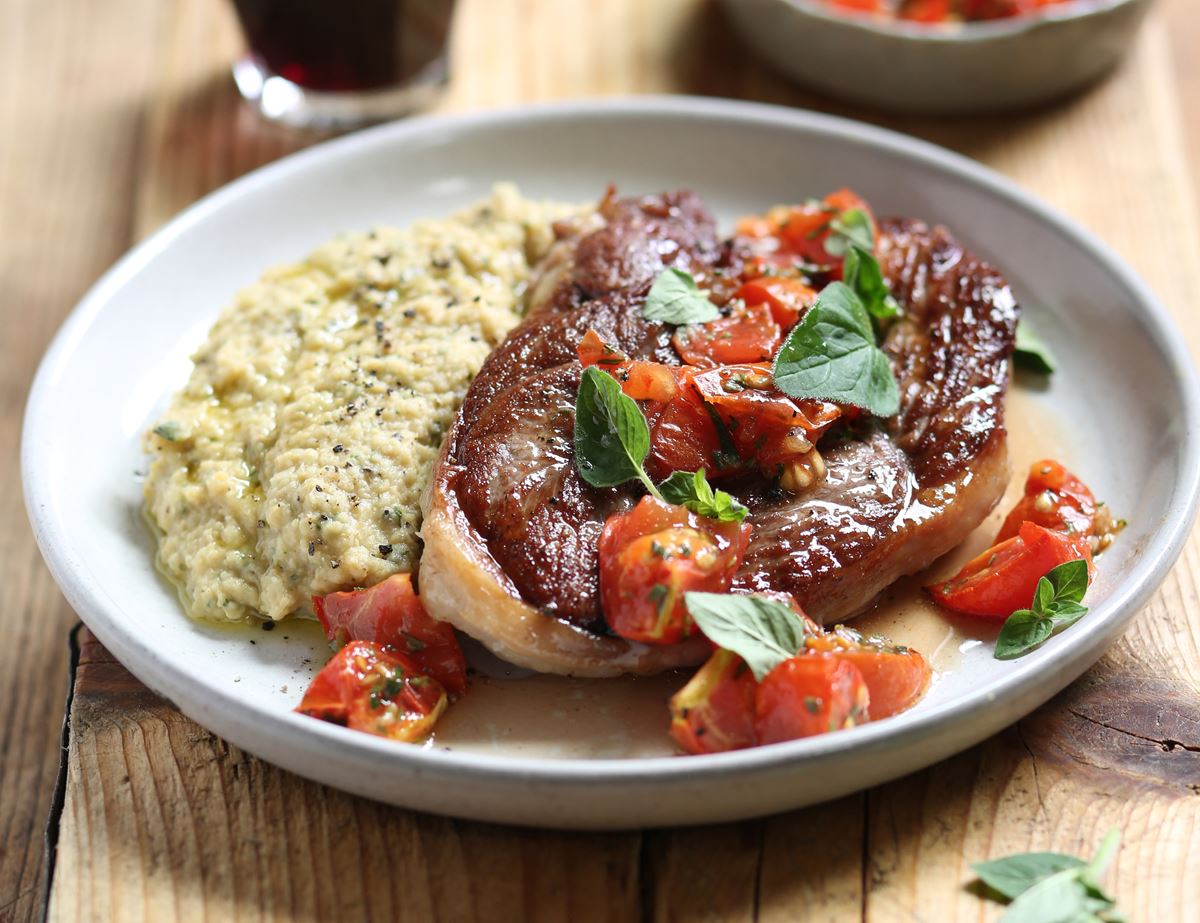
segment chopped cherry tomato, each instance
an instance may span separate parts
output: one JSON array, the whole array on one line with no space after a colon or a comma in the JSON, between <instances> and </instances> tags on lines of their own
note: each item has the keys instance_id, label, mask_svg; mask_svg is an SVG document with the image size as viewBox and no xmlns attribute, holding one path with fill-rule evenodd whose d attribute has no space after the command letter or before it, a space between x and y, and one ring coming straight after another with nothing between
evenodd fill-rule
<instances>
[{"instance_id":1,"label":"chopped cherry tomato","mask_svg":"<svg viewBox=\"0 0 1200 923\"><path fill-rule=\"evenodd\" d=\"M623 392L636 400L646 400L666 403L678 394L674 369L661 363L631 359L619 350L605 343L595 330L589 329L577 348L579 359L584 368L595 365L612 375L621 384Z\"/></svg>"},{"instance_id":2,"label":"chopped cherry tomato","mask_svg":"<svg viewBox=\"0 0 1200 923\"><path fill-rule=\"evenodd\" d=\"M759 744L777 743L850 727L868 720L869 692L862 675L855 665L843 658L826 654L813 654L794 657L776 666L758 685L755 704L755 728Z\"/></svg>"},{"instance_id":3,"label":"chopped cherry tomato","mask_svg":"<svg viewBox=\"0 0 1200 923\"><path fill-rule=\"evenodd\" d=\"M946 22L950 17L952 10L951 0L907 0L901 8L898 14L898 18L919 22L930 23Z\"/></svg>"},{"instance_id":4,"label":"chopped cherry tomato","mask_svg":"<svg viewBox=\"0 0 1200 923\"><path fill-rule=\"evenodd\" d=\"M842 189L830 194L820 204L815 202L789 208L780 224L779 236L785 249L799 255L810 264L835 266L835 275L840 276L841 257L835 257L825 249L825 245L832 232L832 223L852 210L863 211L870 223L872 239L877 237L876 224L872 213L865 201L848 189Z\"/></svg>"},{"instance_id":5,"label":"chopped cherry tomato","mask_svg":"<svg viewBox=\"0 0 1200 923\"><path fill-rule=\"evenodd\" d=\"M921 654L912 649L878 637L865 637L853 629L839 626L831 631L812 634L806 641L806 650L827 653L854 665L861 674L869 694L871 720L878 720L907 710L921 698L929 684L931 669Z\"/></svg>"},{"instance_id":6,"label":"chopped cherry tomato","mask_svg":"<svg viewBox=\"0 0 1200 923\"><path fill-rule=\"evenodd\" d=\"M705 367L737 363L768 362L773 358L783 339L782 332L769 306L761 303L753 305L735 302L730 314L707 323L690 325L678 328L671 341L685 363Z\"/></svg>"},{"instance_id":7,"label":"chopped cherry tomato","mask_svg":"<svg viewBox=\"0 0 1200 923\"><path fill-rule=\"evenodd\" d=\"M651 436L650 453L646 462L646 470L655 480L667 477L674 471L694 471L704 468L710 479L739 467L739 459L723 454L721 438L712 415L697 391L687 380L687 373L694 370L687 369L680 372L680 388L675 398L665 404L645 408Z\"/></svg>"},{"instance_id":8,"label":"chopped cherry tomato","mask_svg":"<svg viewBox=\"0 0 1200 923\"><path fill-rule=\"evenodd\" d=\"M596 364L603 369L611 372L620 366L629 361L628 355L605 342L596 330L589 328L577 348L577 352L580 363L585 368Z\"/></svg>"},{"instance_id":9,"label":"chopped cherry tomato","mask_svg":"<svg viewBox=\"0 0 1200 923\"><path fill-rule=\"evenodd\" d=\"M446 691L438 681L424 672L413 659L391 648L365 641L351 641L332 658L313 680L296 711L301 713L394 740L417 741L428 735L447 704Z\"/></svg>"},{"instance_id":10,"label":"chopped cherry tomato","mask_svg":"<svg viewBox=\"0 0 1200 923\"><path fill-rule=\"evenodd\" d=\"M837 405L820 401L792 399L775 388L769 365L728 366L697 372L691 377L699 394L717 413L729 433L735 449L741 458L754 461L764 470L771 471L809 453L820 437L843 413Z\"/></svg>"},{"instance_id":11,"label":"chopped cherry tomato","mask_svg":"<svg viewBox=\"0 0 1200 923\"><path fill-rule=\"evenodd\" d=\"M1057 566L1077 558L1087 560L1091 572L1090 554L1066 534L1050 530L1031 522L1023 522L1017 535L994 546L968 563L962 570L948 581L927 588L937 603L953 611L980 616L1005 619L1014 612L1031 606L1039 579Z\"/></svg>"},{"instance_id":12,"label":"chopped cherry tomato","mask_svg":"<svg viewBox=\"0 0 1200 923\"><path fill-rule=\"evenodd\" d=\"M741 658L726 650L718 649L684 687L671 698L669 705L672 718L670 734L684 751L691 754L715 753L750 747L757 744L754 725L756 683L753 674Z\"/></svg>"},{"instance_id":13,"label":"chopped cherry tomato","mask_svg":"<svg viewBox=\"0 0 1200 923\"><path fill-rule=\"evenodd\" d=\"M447 623L438 621L429 616L413 588L410 574L396 574L376 585L362 590L332 593L312 599L313 608L329 639L336 642L365 641L390 646L409 655L422 670L435 678L454 695L465 694L467 687L466 662L453 628Z\"/></svg>"},{"instance_id":14,"label":"chopped cherry tomato","mask_svg":"<svg viewBox=\"0 0 1200 923\"><path fill-rule=\"evenodd\" d=\"M783 277L761 277L745 282L735 294L748 305L767 304L775 321L784 332L789 331L815 302L818 293L803 280ZM737 361L757 361L753 360L732 360Z\"/></svg>"},{"instance_id":15,"label":"chopped cherry tomato","mask_svg":"<svg viewBox=\"0 0 1200 923\"><path fill-rule=\"evenodd\" d=\"M963 18L969 20L981 20L1007 18L1026 14L1033 11L1040 6L1049 5L1056 0L963 0Z\"/></svg>"},{"instance_id":16,"label":"chopped cherry tomato","mask_svg":"<svg viewBox=\"0 0 1200 923\"><path fill-rule=\"evenodd\" d=\"M683 598L686 591L724 592L729 587L747 547L751 530L749 523L718 523L647 495L631 511L608 517L599 541L601 602L606 620L616 634L632 640L670 645L695 632Z\"/></svg>"},{"instance_id":17,"label":"chopped cherry tomato","mask_svg":"<svg viewBox=\"0 0 1200 923\"><path fill-rule=\"evenodd\" d=\"M812 265L829 267L835 277L840 277L841 257L835 257L826 250L825 243L832 232L832 223L854 209L862 211L869 220L873 239L877 238L877 226L872 212L864 200L849 189L839 189L820 201L810 201L800 205L775 207L764 217L743 218L735 228L738 236L770 246L771 237L778 240L776 251L765 250L752 260L745 277L769 274L770 270L794 266L797 261Z\"/></svg>"},{"instance_id":18,"label":"chopped cherry tomato","mask_svg":"<svg viewBox=\"0 0 1200 923\"><path fill-rule=\"evenodd\" d=\"M1097 504L1091 490L1079 479L1054 460L1047 459L1032 464L1025 486L1025 494L1006 519L996 540L1000 542L1017 535L1023 522L1031 522L1051 530L1064 532L1080 538L1090 538L1097 530Z\"/></svg>"},{"instance_id":19,"label":"chopped cherry tomato","mask_svg":"<svg viewBox=\"0 0 1200 923\"><path fill-rule=\"evenodd\" d=\"M863 12L877 12L881 10L881 0L831 0L833 5L841 7L845 9Z\"/></svg>"}]
</instances>

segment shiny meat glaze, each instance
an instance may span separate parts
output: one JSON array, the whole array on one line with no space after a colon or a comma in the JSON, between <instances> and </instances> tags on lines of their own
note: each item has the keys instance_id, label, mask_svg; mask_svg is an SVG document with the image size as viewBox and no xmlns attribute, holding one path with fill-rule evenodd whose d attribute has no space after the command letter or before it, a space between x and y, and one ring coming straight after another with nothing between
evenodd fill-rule
<instances>
[{"instance_id":1,"label":"shiny meat glaze","mask_svg":"<svg viewBox=\"0 0 1200 923\"><path fill-rule=\"evenodd\" d=\"M904 307L904 317L889 330L882 347L891 357L901 393L901 408L880 433L820 447L827 466L826 480L800 497L779 499L743 497L751 510L755 533L735 586L748 590L792 591L812 617L826 624L858 613L895 579L921 569L958 544L987 516L1003 492L1009 476L1003 418L1009 358L1014 342L1018 309L1002 276L967 252L942 228L930 228L919 221L882 221L878 256L888 285Z\"/></svg>"},{"instance_id":2,"label":"shiny meat glaze","mask_svg":"<svg viewBox=\"0 0 1200 923\"><path fill-rule=\"evenodd\" d=\"M664 265L678 265L703 280L722 260L712 223L693 195L683 194L603 203L601 226L565 228L563 245L535 289L529 317L489 359L473 385L440 460L427 502L420 586L430 612L475 636L510 660L540 670L595 675L656 670L696 659L699 647L654 648L607 636L599 608L597 540L606 517L635 503L641 490L630 487L600 490L585 485L576 473L571 446L574 399L580 374L574 347L590 325L629 354L677 363L662 327L639 319L646 291ZM794 592L812 615L826 623L853 615L898 577L920 569L964 539L996 504L1007 480L1003 404L1018 309L1002 278L957 245L947 232L915 222L891 222L881 226L880 263L905 311L884 342L902 389L901 411L883 427L831 434L821 446L829 473L825 481L796 498L761 482L729 487L750 506L754 536L736 586Z\"/></svg>"}]
</instances>

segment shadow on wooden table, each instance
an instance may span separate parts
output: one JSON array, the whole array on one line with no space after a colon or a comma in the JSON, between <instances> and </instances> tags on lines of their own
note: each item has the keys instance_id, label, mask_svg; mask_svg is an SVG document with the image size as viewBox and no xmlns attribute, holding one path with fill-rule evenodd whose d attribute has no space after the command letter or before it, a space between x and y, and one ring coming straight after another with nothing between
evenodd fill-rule
<instances>
[{"instance_id":1,"label":"shadow on wooden table","mask_svg":"<svg viewBox=\"0 0 1200 923\"><path fill-rule=\"evenodd\" d=\"M1177 801L1200 795L1200 706L1163 681L1130 676L1110 657L1043 709L980 746L907 778L824 805L744 823L686 829L596 834L525 829L447 819L377 804L310 782L251 757L194 724L135 680L83 629L71 705L64 806L58 823L51 920L174 919L202 912L217 920L240 915L300 920L411 919L796 919L847 919L925 910L932 921L978 916L981 901L962 887L971 881L970 862L1024 849L1069 826L1085 854L1135 793L1142 810L1160 807L1166 816Z\"/></svg>"}]
</instances>

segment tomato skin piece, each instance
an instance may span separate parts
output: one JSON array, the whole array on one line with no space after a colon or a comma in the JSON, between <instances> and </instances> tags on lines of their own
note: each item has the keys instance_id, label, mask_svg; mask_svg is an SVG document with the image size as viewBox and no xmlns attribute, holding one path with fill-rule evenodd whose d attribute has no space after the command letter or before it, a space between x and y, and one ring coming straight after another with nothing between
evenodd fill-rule
<instances>
[{"instance_id":1,"label":"tomato skin piece","mask_svg":"<svg viewBox=\"0 0 1200 923\"><path fill-rule=\"evenodd\" d=\"M1072 560L1083 559L1088 562L1090 579L1092 568L1090 554L1068 535L1026 521L1020 527L1017 535L992 547L965 565L958 574L946 581L926 588L939 605L956 612L990 618L1005 619L1014 612L1031 606L1039 579L1055 567Z\"/></svg>"},{"instance_id":2,"label":"tomato skin piece","mask_svg":"<svg viewBox=\"0 0 1200 923\"><path fill-rule=\"evenodd\" d=\"M685 364L709 367L740 363L768 362L772 360L783 340L782 331L769 305L762 303L753 305L735 303L730 314L706 323L690 325L678 329L672 337L672 343Z\"/></svg>"},{"instance_id":3,"label":"tomato skin piece","mask_svg":"<svg viewBox=\"0 0 1200 923\"><path fill-rule=\"evenodd\" d=\"M785 220L780 224L779 237L785 249L799 255L809 263L834 266L834 276L840 279L842 259L831 255L825 250L825 243L831 232L829 225L832 219L852 210L862 210L870 222L873 240L878 238L877 223L871 210L865 201L851 190L844 188L829 194L820 204L808 203L788 209Z\"/></svg>"},{"instance_id":4,"label":"tomato skin piece","mask_svg":"<svg viewBox=\"0 0 1200 923\"><path fill-rule=\"evenodd\" d=\"M436 679L427 675L412 658L390 647L365 641L351 641L336 654L314 678L296 711L303 714L395 740L409 742L420 740L428 735L448 703L446 691Z\"/></svg>"},{"instance_id":5,"label":"tomato skin piece","mask_svg":"<svg viewBox=\"0 0 1200 923\"><path fill-rule=\"evenodd\" d=\"M623 352L605 343L594 329L589 328L576 349L580 363L585 368L595 365L612 375L621 385L623 391L633 399L660 402L670 401L678 395L674 368L660 363L640 360L632 360Z\"/></svg>"},{"instance_id":6,"label":"tomato skin piece","mask_svg":"<svg viewBox=\"0 0 1200 923\"><path fill-rule=\"evenodd\" d=\"M371 587L360 590L332 593L312 598L313 608L328 638L333 642L366 641L389 646L410 656L422 670L435 678L456 697L467 691L466 662L454 630L448 623L438 621L429 616L412 586L411 574L396 574Z\"/></svg>"},{"instance_id":7,"label":"tomato skin piece","mask_svg":"<svg viewBox=\"0 0 1200 923\"><path fill-rule=\"evenodd\" d=\"M1023 522L1031 522L1052 530L1065 532L1081 538L1090 538L1096 531L1097 504L1091 490L1077 477L1055 460L1045 459L1031 465L1025 486L1025 494L1006 518L996 539L997 543L1017 535Z\"/></svg>"},{"instance_id":8,"label":"tomato skin piece","mask_svg":"<svg viewBox=\"0 0 1200 923\"><path fill-rule=\"evenodd\" d=\"M927 23L939 23L949 21L952 9L950 0L908 0L901 8L898 14L898 18L905 20Z\"/></svg>"},{"instance_id":9,"label":"tomato skin piece","mask_svg":"<svg viewBox=\"0 0 1200 923\"><path fill-rule=\"evenodd\" d=\"M738 455L746 461L753 461L766 471L772 471L779 466L806 454L819 439L843 414L838 405L820 401L796 400L785 395L774 386L770 366L766 364L744 364L697 371L692 376L693 384L703 400L714 409L725 424Z\"/></svg>"},{"instance_id":10,"label":"tomato skin piece","mask_svg":"<svg viewBox=\"0 0 1200 923\"><path fill-rule=\"evenodd\" d=\"M755 728L759 744L777 743L851 727L869 719L869 693L861 673L851 662L840 657L818 653L799 655L779 664L759 682L755 700Z\"/></svg>"},{"instance_id":11,"label":"tomato skin piece","mask_svg":"<svg viewBox=\"0 0 1200 923\"><path fill-rule=\"evenodd\" d=\"M620 366L629 361L628 357L625 353L606 343L594 328L589 328L577 348L577 354L581 365L585 368L596 365L611 373Z\"/></svg>"},{"instance_id":12,"label":"tomato skin piece","mask_svg":"<svg viewBox=\"0 0 1200 923\"><path fill-rule=\"evenodd\" d=\"M752 672L740 657L724 649L717 649L685 686L669 700L671 719L670 734L684 752L695 755L727 751L755 746L758 742L754 727L756 683Z\"/></svg>"},{"instance_id":13,"label":"tomato skin piece","mask_svg":"<svg viewBox=\"0 0 1200 923\"><path fill-rule=\"evenodd\" d=\"M647 495L632 511L613 515L606 522L599 541L601 603L606 621L615 633L624 638L648 643L673 644L696 632L683 600L686 591L726 592L748 546L751 528L748 523L718 523Z\"/></svg>"},{"instance_id":14,"label":"tomato skin piece","mask_svg":"<svg viewBox=\"0 0 1200 923\"><path fill-rule=\"evenodd\" d=\"M675 471L695 471L704 468L710 480L724 473L729 465L720 463L721 441L715 424L703 401L687 376L690 370L681 370L679 391L675 398L665 404L645 408L651 436L650 452L645 464L648 473L656 480L664 479Z\"/></svg>"},{"instance_id":15,"label":"tomato skin piece","mask_svg":"<svg viewBox=\"0 0 1200 923\"><path fill-rule=\"evenodd\" d=\"M748 305L768 304L773 318L783 331L790 331L817 299L818 292L803 281L798 279L775 277L760 277L746 282L737 290L736 297L741 299Z\"/></svg>"},{"instance_id":16,"label":"tomato skin piece","mask_svg":"<svg viewBox=\"0 0 1200 923\"><path fill-rule=\"evenodd\" d=\"M923 656L916 650L879 638L864 637L857 631L841 625L829 631L813 633L806 640L806 651L829 654L852 664L859 670L869 694L871 721L886 718L911 708L927 690L932 674L931 668Z\"/></svg>"}]
</instances>

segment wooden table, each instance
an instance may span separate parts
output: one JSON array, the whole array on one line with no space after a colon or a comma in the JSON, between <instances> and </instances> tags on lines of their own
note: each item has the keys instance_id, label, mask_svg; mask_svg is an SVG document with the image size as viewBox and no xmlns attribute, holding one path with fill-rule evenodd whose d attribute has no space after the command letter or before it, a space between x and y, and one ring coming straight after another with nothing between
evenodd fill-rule
<instances>
[{"instance_id":1,"label":"wooden table","mask_svg":"<svg viewBox=\"0 0 1200 923\"><path fill-rule=\"evenodd\" d=\"M214 0L111 0L103 4L0 0L0 272L0 484L0 584L5 587L0 654L0 921L57 920L630 919L993 920L999 911L967 890L969 862L1032 848L1087 853L1113 824L1126 838L1110 880L1132 920L1192 920L1200 913L1200 542L1194 537L1165 586L1102 662L1049 705L978 747L908 778L816 808L722 827L594 835L548 832L453 821L381 806L309 783L240 752L193 724L134 680L84 632L67 639L75 620L41 563L18 499L17 448L23 402L36 362L62 318L90 283L124 250L191 201L227 180L314 140L263 124L236 98L226 69L238 43L228 7ZM936 121L853 111L792 89L744 57L712 3L699 0L464 0L456 34L457 74L441 108L458 111L528 100L646 92L687 92L742 97L840 111L930 138L989 163L1090 226L1129 258L1168 302L1194 350L1200 342L1200 268L1192 169L1200 162L1200 18L1190 0L1163 0L1122 72L1100 88L1060 105L1017 116ZM64 693L72 694L64 775L57 786Z\"/></svg>"}]
</instances>

